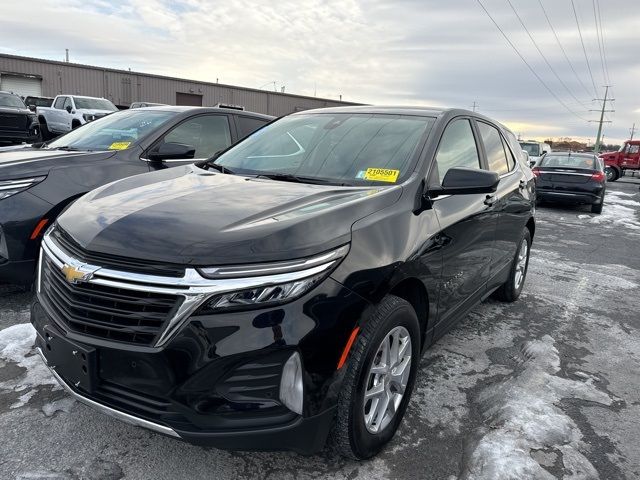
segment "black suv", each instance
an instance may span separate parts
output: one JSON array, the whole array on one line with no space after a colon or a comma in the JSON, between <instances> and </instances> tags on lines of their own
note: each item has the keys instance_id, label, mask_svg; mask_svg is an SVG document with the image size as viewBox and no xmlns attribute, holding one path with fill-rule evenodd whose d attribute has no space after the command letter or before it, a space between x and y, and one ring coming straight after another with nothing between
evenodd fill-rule
<instances>
[{"instance_id":1,"label":"black suv","mask_svg":"<svg viewBox=\"0 0 640 480\"><path fill-rule=\"evenodd\" d=\"M31 318L37 332L37 344L59 382L77 399L121 419L180 439L232 449L290 449L307 454L321 449L332 429L332 443L347 456L365 458L374 455L393 437L409 402L421 353L476 304L493 293L507 302L517 299L523 287L534 230L534 179L513 133L489 119L469 111L402 108L348 107L298 113L277 120L210 161L125 179L97 189L74 203L50 228L42 244L37 292Z\"/></svg>"},{"instance_id":2,"label":"black suv","mask_svg":"<svg viewBox=\"0 0 640 480\"><path fill-rule=\"evenodd\" d=\"M269 122L273 117L244 111L216 108L162 106L118 112L83 126L39 148L23 148L0 153L0 282L30 284L33 280L40 241L45 230L68 204L90 190L113 181L149 171L192 163L196 160L204 160Z\"/></svg>"},{"instance_id":3,"label":"black suv","mask_svg":"<svg viewBox=\"0 0 640 480\"><path fill-rule=\"evenodd\" d=\"M19 96L9 92L0 91L0 146L3 144L30 143L34 143L39 141L41 137L40 128L36 114L29 110Z\"/></svg>"}]
</instances>

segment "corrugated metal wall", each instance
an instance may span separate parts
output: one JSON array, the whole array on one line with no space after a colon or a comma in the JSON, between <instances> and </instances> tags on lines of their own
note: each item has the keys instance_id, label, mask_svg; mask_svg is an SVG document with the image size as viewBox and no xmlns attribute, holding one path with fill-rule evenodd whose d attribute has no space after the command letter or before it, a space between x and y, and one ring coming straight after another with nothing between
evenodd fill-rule
<instances>
[{"instance_id":1,"label":"corrugated metal wall","mask_svg":"<svg viewBox=\"0 0 640 480\"><path fill-rule=\"evenodd\" d=\"M203 97L203 106L211 106L217 103L230 103L244 106L248 110L278 116L302 110L334 106L355 105L354 103L279 93L212 83L201 82L97 67L0 54L0 75L9 73L38 76L42 78L42 95L53 96L60 94L71 94L102 97L109 99L118 106L127 106L134 101L144 101L171 104L176 104L176 92L196 94Z\"/></svg>"}]
</instances>

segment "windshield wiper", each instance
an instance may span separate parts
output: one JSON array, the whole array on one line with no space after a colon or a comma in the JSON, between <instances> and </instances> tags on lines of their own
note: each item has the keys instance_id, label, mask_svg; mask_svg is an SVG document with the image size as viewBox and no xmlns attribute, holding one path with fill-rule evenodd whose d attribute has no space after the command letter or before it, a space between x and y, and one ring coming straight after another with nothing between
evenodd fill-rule
<instances>
[{"instance_id":1,"label":"windshield wiper","mask_svg":"<svg viewBox=\"0 0 640 480\"><path fill-rule=\"evenodd\" d=\"M256 178L262 177L271 179L273 180L290 182L297 183L320 184L330 185L345 186L352 186L348 183L335 182L328 180L318 178L310 177L297 176L292 174L286 173L263 173L256 175Z\"/></svg>"},{"instance_id":2,"label":"windshield wiper","mask_svg":"<svg viewBox=\"0 0 640 480\"><path fill-rule=\"evenodd\" d=\"M85 151L85 149L81 149L76 147L67 146L63 146L61 147L56 147L55 150L72 151Z\"/></svg>"},{"instance_id":3,"label":"windshield wiper","mask_svg":"<svg viewBox=\"0 0 640 480\"><path fill-rule=\"evenodd\" d=\"M197 166L204 167L211 167L219 171L224 174L228 174L232 175L236 174L232 170L222 165L210 162L204 162L204 164Z\"/></svg>"}]
</instances>

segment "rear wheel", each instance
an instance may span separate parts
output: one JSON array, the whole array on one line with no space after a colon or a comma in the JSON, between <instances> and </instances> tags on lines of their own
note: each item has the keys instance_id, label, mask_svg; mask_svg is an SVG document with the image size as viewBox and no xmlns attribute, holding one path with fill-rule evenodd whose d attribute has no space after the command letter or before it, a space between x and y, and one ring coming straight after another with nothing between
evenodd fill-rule
<instances>
[{"instance_id":1,"label":"rear wheel","mask_svg":"<svg viewBox=\"0 0 640 480\"><path fill-rule=\"evenodd\" d=\"M526 227L512 265L508 279L502 286L497 289L494 295L500 300L507 302L512 302L518 299L523 288L528 269L531 241L531 236L529 231Z\"/></svg>"},{"instance_id":2,"label":"rear wheel","mask_svg":"<svg viewBox=\"0 0 640 480\"><path fill-rule=\"evenodd\" d=\"M591 213L597 214L601 214L603 209L605 194L603 193L601 197L600 202L597 204L592 204L591 207Z\"/></svg>"},{"instance_id":3,"label":"rear wheel","mask_svg":"<svg viewBox=\"0 0 640 480\"><path fill-rule=\"evenodd\" d=\"M331 446L341 455L356 459L365 459L374 456L392 439L402 419L411 395L418 365L420 348L420 327L416 313L408 302L390 294L382 300L365 324L352 348L338 401L338 407L330 438Z\"/></svg>"}]
</instances>

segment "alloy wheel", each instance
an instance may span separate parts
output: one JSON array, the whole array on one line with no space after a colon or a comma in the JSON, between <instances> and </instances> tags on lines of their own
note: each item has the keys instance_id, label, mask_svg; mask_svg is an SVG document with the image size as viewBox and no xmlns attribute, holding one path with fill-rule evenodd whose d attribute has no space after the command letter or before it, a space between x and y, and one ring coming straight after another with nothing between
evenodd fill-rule
<instances>
[{"instance_id":1,"label":"alloy wheel","mask_svg":"<svg viewBox=\"0 0 640 480\"><path fill-rule=\"evenodd\" d=\"M523 283L526 272L528 253L529 246L526 238L523 238L520 246L516 267L514 279L514 286L517 291Z\"/></svg>"},{"instance_id":2,"label":"alloy wheel","mask_svg":"<svg viewBox=\"0 0 640 480\"><path fill-rule=\"evenodd\" d=\"M407 329L402 326L397 326L387 333L379 345L366 378L366 386L363 403L363 413L365 426L368 432L376 434L385 429L394 418L402 401L409 379L411 368L412 355L411 336Z\"/></svg>"}]
</instances>

